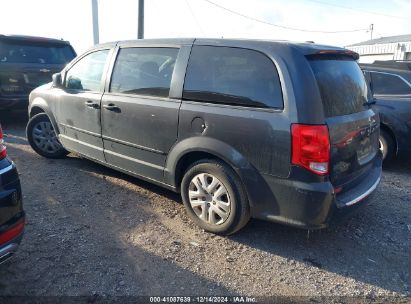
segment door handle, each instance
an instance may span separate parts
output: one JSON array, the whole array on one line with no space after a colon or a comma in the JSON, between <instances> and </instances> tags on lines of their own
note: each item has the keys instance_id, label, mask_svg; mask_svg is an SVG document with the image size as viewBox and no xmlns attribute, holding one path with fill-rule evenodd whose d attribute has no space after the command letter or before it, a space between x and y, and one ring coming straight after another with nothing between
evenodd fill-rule
<instances>
[{"instance_id":1,"label":"door handle","mask_svg":"<svg viewBox=\"0 0 411 304\"><path fill-rule=\"evenodd\" d=\"M99 109L99 104L97 103L92 102L94 101L89 101L85 102L85 105L90 108L97 109Z\"/></svg>"},{"instance_id":2,"label":"door handle","mask_svg":"<svg viewBox=\"0 0 411 304\"><path fill-rule=\"evenodd\" d=\"M121 112L119 107L111 103L107 105L103 105L103 108L107 110L118 112Z\"/></svg>"}]
</instances>

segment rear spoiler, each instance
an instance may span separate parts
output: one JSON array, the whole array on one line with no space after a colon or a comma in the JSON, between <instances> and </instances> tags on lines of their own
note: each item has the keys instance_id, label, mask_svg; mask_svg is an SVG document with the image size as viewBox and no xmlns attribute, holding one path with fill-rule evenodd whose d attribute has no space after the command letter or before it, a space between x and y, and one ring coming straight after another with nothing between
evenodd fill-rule
<instances>
[{"instance_id":1,"label":"rear spoiler","mask_svg":"<svg viewBox=\"0 0 411 304\"><path fill-rule=\"evenodd\" d=\"M307 58L315 59L316 58L323 58L326 56L330 57L339 56L346 57L350 57L355 60L358 60L359 58L359 54L353 51L349 50L322 50L309 54L306 55Z\"/></svg>"}]
</instances>

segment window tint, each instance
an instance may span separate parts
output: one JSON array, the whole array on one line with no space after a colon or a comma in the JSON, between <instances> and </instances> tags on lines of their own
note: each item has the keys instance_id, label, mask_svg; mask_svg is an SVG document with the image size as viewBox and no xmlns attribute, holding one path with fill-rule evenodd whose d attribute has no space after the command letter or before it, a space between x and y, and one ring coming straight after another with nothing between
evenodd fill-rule
<instances>
[{"instance_id":1,"label":"window tint","mask_svg":"<svg viewBox=\"0 0 411 304\"><path fill-rule=\"evenodd\" d=\"M385 94L394 95L407 94L411 94L411 89L400 77L393 75L371 72L373 87L374 94Z\"/></svg>"},{"instance_id":2,"label":"window tint","mask_svg":"<svg viewBox=\"0 0 411 304\"><path fill-rule=\"evenodd\" d=\"M134 94L154 96L167 97L169 96L170 85L173 71L179 49L175 48L125 48L120 50L113 71L110 88L110 92L117 93Z\"/></svg>"},{"instance_id":3,"label":"window tint","mask_svg":"<svg viewBox=\"0 0 411 304\"><path fill-rule=\"evenodd\" d=\"M194 46L190 58L185 80L183 98L193 100L216 103L258 107L282 108L283 104L281 88L279 77L274 64L268 57L256 51L244 49L226 47Z\"/></svg>"},{"instance_id":4,"label":"window tint","mask_svg":"<svg viewBox=\"0 0 411 304\"><path fill-rule=\"evenodd\" d=\"M363 111L367 108L363 105L371 98L367 83L363 74L356 61L347 57L330 57L323 55L309 59L320 91L324 112L326 117L330 117L350 114Z\"/></svg>"},{"instance_id":5,"label":"window tint","mask_svg":"<svg viewBox=\"0 0 411 304\"><path fill-rule=\"evenodd\" d=\"M26 42L0 42L0 62L17 63L30 63L53 64L64 64L70 62L75 56L72 47L67 45L45 44L38 44Z\"/></svg>"},{"instance_id":6,"label":"window tint","mask_svg":"<svg viewBox=\"0 0 411 304\"><path fill-rule=\"evenodd\" d=\"M88 91L101 91L101 84L102 76L104 69L109 50L100 50L87 55L79 61L67 72L65 86L69 89L81 90Z\"/></svg>"}]
</instances>

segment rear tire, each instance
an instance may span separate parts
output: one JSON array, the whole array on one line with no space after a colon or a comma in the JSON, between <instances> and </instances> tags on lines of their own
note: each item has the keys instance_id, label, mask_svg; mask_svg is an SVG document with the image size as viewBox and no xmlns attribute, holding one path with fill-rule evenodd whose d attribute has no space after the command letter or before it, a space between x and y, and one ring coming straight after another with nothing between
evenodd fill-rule
<instances>
[{"instance_id":1,"label":"rear tire","mask_svg":"<svg viewBox=\"0 0 411 304\"><path fill-rule=\"evenodd\" d=\"M384 161L388 161L392 159L394 155L394 147L395 149L394 141L390 134L387 132L381 129L380 131L379 144L380 150L382 153L383 159Z\"/></svg>"},{"instance_id":2,"label":"rear tire","mask_svg":"<svg viewBox=\"0 0 411 304\"><path fill-rule=\"evenodd\" d=\"M250 213L248 201L244 188L240 179L234 171L228 166L221 162L213 160L200 160L192 165L186 172L181 183L181 195L189 217L195 223L206 231L217 234L224 235L229 235L235 233L246 225L250 218Z\"/></svg>"},{"instance_id":3,"label":"rear tire","mask_svg":"<svg viewBox=\"0 0 411 304\"><path fill-rule=\"evenodd\" d=\"M33 150L43 157L55 159L65 157L69 152L65 150L59 141L57 136L52 125L48 116L46 113L39 113L31 118L28 123L26 130L28 141Z\"/></svg>"}]
</instances>

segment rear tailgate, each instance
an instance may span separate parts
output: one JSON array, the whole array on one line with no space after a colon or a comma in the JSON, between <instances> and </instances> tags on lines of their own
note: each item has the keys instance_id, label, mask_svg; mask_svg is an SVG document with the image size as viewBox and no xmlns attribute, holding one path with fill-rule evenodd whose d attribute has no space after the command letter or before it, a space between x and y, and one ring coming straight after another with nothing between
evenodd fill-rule
<instances>
[{"instance_id":1,"label":"rear tailgate","mask_svg":"<svg viewBox=\"0 0 411 304\"><path fill-rule=\"evenodd\" d=\"M330 136L330 179L335 188L339 188L339 191L347 191L360 183L373 171L374 161L378 156L379 118L367 103L372 98L363 75L357 63L352 57L344 55L320 55L310 57L310 63L316 78L321 95L326 122Z\"/></svg>"},{"instance_id":2,"label":"rear tailgate","mask_svg":"<svg viewBox=\"0 0 411 304\"><path fill-rule=\"evenodd\" d=\"M23 97L28 95L35 87L52 81L51 74L61 71L67 63L71 61L75 56L75 52L69 44L61 42L50 42L43 39L31 39L2 37L0 40L0 94L5 97Z\"/></svg>"},{"instance_id":3,"label":"rear tailgate","mask_svg":"<svg viewBox=\"0 0 411 304\"><path fill-rule=\"evenodd\" d=\"M330 179L335 187L344 185L364 174L371 169L372 163L378 152L379 122L378 115L371 110L365 111L349 115L327 118L326 121L329 129L331 149L330 150Z\"/></svg>"},{"instance_id":4,"label":"rear tailgate","mask_svg":"<svg viewBox=\"0 0 411 304\"><path fill-rule=\"evenodd\" d=\"M50 65L38 64L16 63L0 63L0 95L6 97L13 97L28 96L33 89L52 80L52 74L61 71L64 65L58 65L54 64Z\"/></svg>"}]
</instances>

